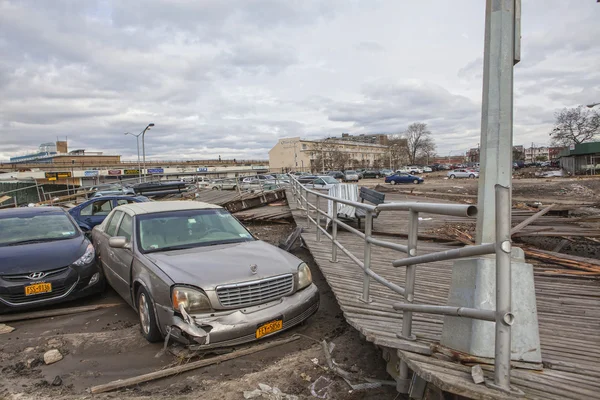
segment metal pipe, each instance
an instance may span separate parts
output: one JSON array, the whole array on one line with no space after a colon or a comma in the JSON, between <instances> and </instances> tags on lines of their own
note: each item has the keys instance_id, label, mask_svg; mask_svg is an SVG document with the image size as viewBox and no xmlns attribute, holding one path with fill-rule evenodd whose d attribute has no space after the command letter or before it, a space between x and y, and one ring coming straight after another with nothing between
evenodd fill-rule
<instances>
[{"instance_id":1,"label":"metal pipe","mask_svg":"<svg viewBox=\"0 0 600 400\"><path fill-rule=\"evenodd\" d=\"M387 203L381 204L376 207L376 212L395 210L393 211L411 211L441 215L467 217L475 217L477 214L477 207L473 205L449 204L409 202L399 202L395 203Z\"/></svg>"},{"instance_id":2,"label":"metal pipe","mask_svg":"<svg viewBox=\"0 0 600 400\"><path fill-rule=\"evenodd\" d=\"M336 241L333 241L334 245L337 247L347 256L356 264L362 269L364 270L364 263L343 246L339 241L335 240Z\"/></svg>"},{"instance_id":3,"label":"metal pipe","mask_svg":"<svg viewBox=\"0 0 600 400\"><path fill-rule=\"evenodd\" d=\"M496 217L496 314L495 337L495 367L494 382L498 387L510 392L510 375L511 341L512 310L511 305L511 244L510 240L511 216L510 188L502 185L495 185L496 195L495 207Z\"/></svg>"},{"instance_id":4,"label":"metal pipe","mask_svg":"<svg viewBox=\"0 0 600 400\"><path fill-rule=\"evenodd\" d=\"M364 274L363 281L362 302L369 303L370 276L368 271L370 271L371 253L371 244L368 240L372 233L373 215L371 211L367 211L365 217L365 226L364 237L365 241L364 246Z\"/></svg>"},{"instance_id":5,"label":"metal pipe","mask_svg":"<svg viewBox=\"0 0 600 400\"><path fill-rule=\"evenodd\" d=\"M493 254L495 251L496 243L490 243L488 244L469 246L461 248L427 254L410 258L406 258L392 261L392 265L395 267L401 267L410 265L414 263L425 263L448 260L474 256L477 256L489 254Z\"/></svg>"},{"instance_id":6,"label":"metal pipe","mask_svg":"<svg viewBox=\"0 0 600 400\"><path fill-rule=\"evenodd\" d=\"M362 239L366 238L365 237L365 234L343 222L338 219L336 218L338 217L334 217L334 218L339 226L341 226L345 229L355 234L361 238Z\"/></svg>"},{"instance_id":7,"label":"metal pipe","mask_svg":"<svg viewBox=\"0 0 600 400\"><path fill-rule=\"evenodd\" d=\"M316 228L317 226L316 233L316 241L319 242L321 241L321 230L317 228L321 228L320 227L321 215L319 212L320 210L320 196L317 196L316 199L316 224L315 222Z\"/></svg>"},{"instance_id":8,"label":"metal pipe","mask_svg":"<svg viewBox=\"0 0 600 400\"><path fill-rule=\"evenodd\" d=\"M409 212L408 231L408 258L413 259L417 254L418 228L418 212L412 210ZM414 299L414 289L416 277L416 265L413 263L407 266L405 284L406 295L404 296L407 303L413 303ZM408 311L403 311L402 332L401 338L408 340L416 340L416 337L412 333L412 312L407 310Z\"/></svg>"},{"instance_id":9,"label":"metal pipe","mask_svg":"<svg viewBox=\"0 0 600 400\"><path fill-rule=\"evenodd\" d=\"M335 243L337 240L337 212L338 204L337 200L333 200L332 205L332 254L331 261L335 263L336 261L337 263L337 245L336 247Z\"/></svg>"},{"instance_id":10,"label":"metal pipe","mask_svg":"<svg viewBox=\"0 0 600 400\"><path fill-rule=\"evenodd\" d=\"M405 245L398 244L376 239L371 236L367 238L367 241L372 244L382 247L394 250L405 253L408 253L408 247Z\"/></svg>"},{"instance_id":11,"label":"metal pipe","mask_svg":"<svg viewBox=\"0 0 600 400\"><path fill-rule=\"evenodd\" d=\"M370 269L366 271L365 271L369 276L379 283L391 290L403 296L404 296L406 292L405 289L387 280L374 272Z\"/></svg>"},{"instance_id":12,"label":"metal pipe","mask_svg":"<svg viewBox=\"0 0 600 400\"><path fill-rule=\"evenodd\" d=\"M308 229L310 225L309 214L310 216L309 205L309 199L308 190L306 190L305 192L305 196L306 213L307 223L307 227Z\"/></svg>"},{"instance_id":13,"label":"metal pipe","mask_svg":"<svg viewBox=\"0 0 600 400\"><path fill-rule=\"evenodd\" d=\"M496 321L496 312L493 310L486 310L462 307L442 306L418 304L397 303L393 305L393 308L398 310L434 314L456 316L476 319L481 320L492 321Z\"/></svg>"}]
</instances>

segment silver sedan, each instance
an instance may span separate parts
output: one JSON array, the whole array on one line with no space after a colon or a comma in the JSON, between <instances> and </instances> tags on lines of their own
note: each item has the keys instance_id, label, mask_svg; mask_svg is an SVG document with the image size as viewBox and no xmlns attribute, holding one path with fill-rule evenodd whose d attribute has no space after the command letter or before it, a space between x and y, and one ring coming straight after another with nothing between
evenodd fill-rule
<instances>
[{"instance_id":1,"label":"silver sedan","mask_svg":"<svg viewBox=\"0 0 600 400\"><path fill-rule=\"evenodd\" d=\"M163 340L167 336L197 348L235 345L269 336L300 323L317 311L319 304L318 290L313 283L309 267L295 256L255 238L227 211L219 206L193 201L167 201L124 205L115 208L102 224L94 228L92 235L101 266L110 285L138 312L143 336L150 342Z\"/></svg>"}]
</instances>

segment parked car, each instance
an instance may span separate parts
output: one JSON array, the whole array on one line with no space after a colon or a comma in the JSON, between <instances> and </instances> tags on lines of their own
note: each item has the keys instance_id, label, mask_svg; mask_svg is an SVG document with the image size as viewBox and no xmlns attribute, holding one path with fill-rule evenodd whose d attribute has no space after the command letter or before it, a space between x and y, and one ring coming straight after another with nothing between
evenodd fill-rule
<instances>
[{"instance_id":1,"label":"parked car","mask_svg":"<svg viewBox=\"0 0 600 400\"><path fill-rule=\"evenodd\" d=\"M146 202L150 200L146 197L142 196L104 196L100 197L95 197L68 210L68 212L77 223L80 228L84 233L92 230L93 227L103 222L103 221L112 209L120 205L141 202Z\"/></svg>"},{"instance_id":2,"label":"parked car","mask_svg":"<svg viewBox=\"0 0 600 400\"><path fill-rule=\"evenodd\" d=\"M237 188L237 183L236 179L235 179L229 178L231 179L222 179L213 181L208 187L212 190L236 190Z\"/></svg>"},{"instance_id":3,"label":"parked car","mask_svg":"<svg viewBox=\"0 0 600 400\"><path fill-rule=\"evenodd\" d=\"M61 302L104 291L104 277L96 264L94 248L72 218L64 209L56 207L26 207L0 211L0 313L8 311L25 309L44 306Z\"/></svg>"},{"instance_id":4,"label":"parked car","mask_svg":"<svg viewBox=\"0 0 600 400\"><path fill-rule=\"evenodd\" d=\"M316 179L304 184L305 188L317 189L328 190L332 187L339 184L339 181L332 177L327 175L325 176L317 176Z\"/></svg>"},{"instance_id":5,"label":"parked car","mask_svg":"<svg viewBox=\"0 0 600 400\"><path fill-rule=\"evenodd\" d=\"M326 174L330 176L331 176L336 179L343 179L344 177L344 173L340 171L330 171Z\"/></svg>"},{"instance_id":6,"label":"parked car","mask_svg":"<svg viewBox=\"0 0 600 400\"><path fill-rule=\"evenodd\" d=\"M479 177L479 172L471 170L465 169L454 169L456 170L452 170L447 173L448 178L452 179L457 178L469 178L473 179Z\"/></svg>"},{"instance_id":7,"label":"parked car","mask_svg":"<svg viewBox=\"0 0 600 400\"><path fill-rule=\"evenodd\" d=\"M406 167L407 172L411 174L421 174L424 172L423 169L417 166L410 166Z\"/></svg>"},{"instance_id":8,"label":"parked car","mask_svg":"<svg viewBox=\"0 0 600 400\"><path fill-rule=\"evenodd\" d=\"M104 188L95 192L92 197L114 196L117 195L129 195L133 196L136 194L133 188L125 186L113 185L108 187Z\"/></svg>"},{"instance_id":9,"label":"parked car","mask_svg":"<svg viewBox=\"0 0 600 400\"><path fill-rule=\"evenodd\" d=\"M363 177L366 178L375 178L377 179L384 175L380 170L365 170L363 173Z\"/></svg>"},{"instance_id":10,"label":"parked car","mask_svg":"<svg viewBox=\"0 0 600 400\"><path fill-rule=\"evenodd\" d=\"M429 173L433 172L433 169L432 168L428 166L424 166L422 169L424 173Z\"/></svg>"},{"instance_id":11,"label":"parked car","mask_svg":"<svg viewBox=\"0 0 600 400\"><path fill-rule=\"evenodd\" d=\"M397 184L402 183L408 183L419 184L424 182L424 179L420 177L411 174L405 173L396 173L396 174L389 176L388 175L385 179L385 183Z\"/></svg>"},{"instance_id":12,"label":"parked car","mask_svg":"<svg viewBox=\"0 0 600 400\"><path fill-rule=\"evenodd\" d=\"M381 171L380 169L381 175L382 176L390 176L394 174L394 173L395 172L390 169L382 169Z\"/></svg>"},{"instance_id":13,"label":"parked car","mask_svg":"<svg viewBox=\"0 0 600 400\"><path fill-rule=\"evenodd\" d=\"M302 184L305 184L313 182L314 180L318 178L318 176L316 175L307 175L305 176L304 176L297 178L298 182Z\"/></svg>"},{"instance_id":14,"label":"parked car","mask_svg":"<svg viewBox=\"0 0 600 400\"><path fill-rule=\"evenodd\" d=\"M93 239L107 279L111 286L138 312L142 335L150 342L162 341L167 332L176 340L201 347L230 346L268 337L300 323L317 311L319 304L319 293L312 281L311 271L306 263L289 253L257 239L227 211L220 206L194 201L166 201L130 204L115 208L104 222L93 230Z\"/></svg>"},{"instance_id":15,"label":"parked car","mask_svg":"<svg viewBox=\"0 0 600 400\"><path fill-rule=\"evenodd\" d=\"M242 182L247 183L254 180L260 180L264 181L271 180L275 180L275 177L271 175L253 175L255 176L251 176L245 177L243 178Z\"/></svg>"},{"instance_id":16,"label":"parked car","mask_svg":"<svg viewBox=\"0 0 600 400\"><path fill-rule=\"evenodd\" d=\"M353 181L358 182L359 180L359 176L357 172L353 170L347 170L346 172L345 170L342 180L344 182L349 182Z\"/></svg>"}]
</instances>

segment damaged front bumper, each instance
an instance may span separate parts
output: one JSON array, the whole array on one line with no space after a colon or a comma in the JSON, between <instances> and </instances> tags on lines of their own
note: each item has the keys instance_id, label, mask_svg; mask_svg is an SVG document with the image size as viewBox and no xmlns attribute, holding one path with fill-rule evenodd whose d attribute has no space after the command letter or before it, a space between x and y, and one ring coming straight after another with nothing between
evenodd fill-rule
<instances>
[{"instance_id":1,"label":"damaged front bumper","mask_svg":"<svg viewBox=\"0 0 600 400\"><path fill-rule=\"evenodd\" d=\"M166 333L169 337L187 345L194 349L231 346L256 340L257 328L263 324L278 319L282 319L282 328L276 332L261 337L268 337L301 323L317 311L319 306L319 294L316 286L312 283L310 286L289 296L264 304L220 313L197 315L183 315L183 318L176 314L169 308L157 306L157 315L160 326L164 327Z\"/></svg>"}]
</instances>

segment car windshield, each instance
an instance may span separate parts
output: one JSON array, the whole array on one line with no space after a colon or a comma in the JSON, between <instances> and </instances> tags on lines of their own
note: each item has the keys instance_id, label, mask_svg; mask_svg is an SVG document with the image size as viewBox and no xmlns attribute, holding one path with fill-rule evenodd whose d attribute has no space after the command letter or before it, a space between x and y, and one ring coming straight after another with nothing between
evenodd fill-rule
<instances>
[{"instance_id":1,"label":"car windshield","mask_svg":"<svg viewBox=\"0 0 600 400\"><path fill-rule=\"evenodd\" d=\"M138 216L138 245L143 252L155 252L231 243L250 241L255 240L252 236L228 211L221 209L210 209L206 210L186 210L142 215Z\"/></svg>"},{"instance_id":2,"label":"car windshield","mask_svg":"<svg viewBox=\"0 0 600 400\"><path fill-rule=\"evenodd\" d=\"M0 246L6 246L48 241L53 241L73 238L79 235L77 228L65 214L59 213L52 214L48 213L32 216L14 216L0 217Z\"/></svg>"},{"instance_id":3,"label":"car windshield","mask_svg":"<svg viewBox=\"0 0 600 400\"><path fill-rule=\"evenodd\" d=\"M334 178L330 176L324 176L320 178L327 184L337 184L340 182Z\"/></svg>"}]
</instances>

